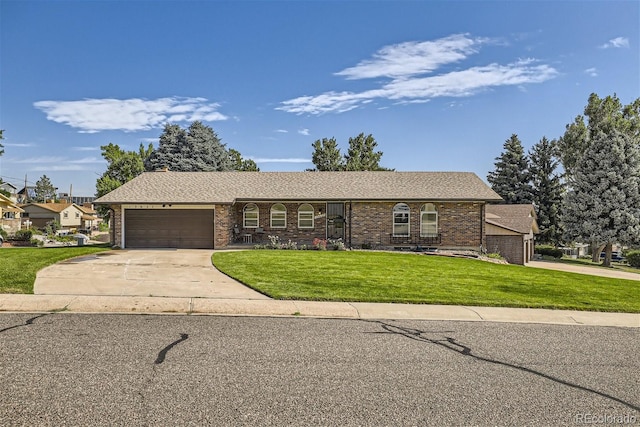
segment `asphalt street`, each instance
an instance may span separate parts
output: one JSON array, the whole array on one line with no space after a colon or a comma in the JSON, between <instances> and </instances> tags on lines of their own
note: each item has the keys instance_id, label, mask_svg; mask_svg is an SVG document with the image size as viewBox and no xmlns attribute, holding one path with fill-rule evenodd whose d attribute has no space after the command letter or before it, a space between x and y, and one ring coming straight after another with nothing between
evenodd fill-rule
<instances>
[{"instance_id":1,"label":"asphalt street","mask_svg":"<svg viewBox=\"0 0 640 427\"><path fill-rule=\"evenodd\" d=\"M444 321L417 321L164 315L46 314L0 314L0 425L128 425L338 425L342 426L451 425L584 425L615 420L640 424L640 331L636 328Z\"/></svg>"}]
</instances>

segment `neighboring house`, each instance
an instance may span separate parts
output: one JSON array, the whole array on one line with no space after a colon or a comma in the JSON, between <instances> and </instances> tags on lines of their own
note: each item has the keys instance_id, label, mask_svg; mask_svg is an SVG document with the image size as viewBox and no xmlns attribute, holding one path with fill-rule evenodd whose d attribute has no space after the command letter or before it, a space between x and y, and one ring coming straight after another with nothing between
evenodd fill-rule
<instances>
[{"instance_id":1,"label":"neighboring house","mask_svg":"<svg viewBox=\"0 0 640 427\"><path fill-rule=\"evenodd\" d=\"M8 233L14 233L20 229L20 216L23 211L12 199L0 193L0 227Z\"/></svg>"},{"instance_id":2,"label":"neighboring house","mask_svg":"<svg viewBox=\"0 0 640 427\"><path fill-rule=\"evenodd\" d=\"M523 265L530 261L534 252L534 236L539 232L536 218L535 209L532 204L500 204L498 205L486 205L486 228L487 252L500 253L509 263Z\"/></svg>"},{"instance_id":3,"label":"neighboring house","mask_svg":"<svg viewBox=\"0 0 640 427\"><path fill-rule=\"evenodd\" d=\"M44 228L49 221L57 221L62 228L75 228L83 226L82 217L84 213L80 207L74 204L62 203L30 203L21 206L25 213L23 215L23 222L29 222L31 227L40 228Z\"/></svg>"},{"instance_id":4,"label":"neighboring house","mask_svg":"<svg viewBox=\"0 0 640 427\"><path fill-rule=\"evenodd\" d=\"M81 217L82 221L82 228L89 230L91 230L98 225L99 221L98 215L97 211L93 209L93 204L89 202L90 203L85 203L81 206L77 207L83 212Z\"/></svg>"},{"instance_id":5,"label":"neighboring house","mask_svg":"<svg viewBox=\"0 0 640 427\"><path fill-rule=\"evenodd\" d=\"M28 187L24 187L19 191L17 193L17 199L18 203L24 204L29 202L30 201L35 199L35 186L26 186Z\"/></svg>"},{"instance_id":6,"label":"neighboring house","mask_svg":"<svg viewBox=\"0 0 640 427\"><path fill-rule=\"evenodd\" d=\"M461 248L478 250L485 246L485 203L503 200L475 174L463 172L170 172L158 171L144 173L108 194L96 200L95 204L108 205L112 211L112 243L124 248L163 247L188 248L224 248L237 241L249 243L270 235L277 236L283 241L296 241L299 245L312 243L314 239L342 239L348 247L406 247Z\"/></svg>"},{"instance_id":7,"label":"neighboring house","mask_svg":"<svg viewBox=\"0 0 640 427\"><path fill-rule=\"evenodd\" d=\"M5 191L10 194L9 195L10 200L11 199L15 202L17 202L17 187L7 182L1 182L0 185L0 190Z\"/></svg>"}]
</instances>

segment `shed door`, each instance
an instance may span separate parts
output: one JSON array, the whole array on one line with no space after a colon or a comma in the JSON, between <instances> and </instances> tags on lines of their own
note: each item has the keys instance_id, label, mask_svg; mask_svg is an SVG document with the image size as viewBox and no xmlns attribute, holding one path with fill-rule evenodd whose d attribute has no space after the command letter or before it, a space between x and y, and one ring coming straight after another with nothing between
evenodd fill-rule
<instances>
[{"instance_id":1,"label":"shed door","mask_svg":"<svg viewBox=\"0 0 640 427\"><path fill-rule=\"evenodd\" d=\"M212 249L214 245L214 210L176 209L127 209L124 216L125 244L126 248L175 248Z\"/></svg>"}]
</instances>

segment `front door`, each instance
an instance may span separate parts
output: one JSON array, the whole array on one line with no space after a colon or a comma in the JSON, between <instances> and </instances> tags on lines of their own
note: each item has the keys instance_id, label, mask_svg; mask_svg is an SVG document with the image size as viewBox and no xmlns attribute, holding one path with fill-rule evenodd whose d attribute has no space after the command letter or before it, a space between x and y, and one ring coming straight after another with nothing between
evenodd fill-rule
<instances>
[{"instance_id":1,"label":"front door","mask_svg":"<svg viewBox=\"0 0 640 427\"><path fill-rule=\"evenodd\" d=\"M345 210L344 203L327 203L327 239L344 239L345 233L345 218L344 214Z\"/></svg>"}]
</instances>

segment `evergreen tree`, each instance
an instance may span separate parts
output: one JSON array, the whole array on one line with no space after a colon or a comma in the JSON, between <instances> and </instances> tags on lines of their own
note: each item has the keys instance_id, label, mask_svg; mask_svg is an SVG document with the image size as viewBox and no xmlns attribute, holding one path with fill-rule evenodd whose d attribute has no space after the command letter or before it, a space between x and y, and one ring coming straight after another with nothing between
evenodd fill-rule
<instances>
[{"instance_id":1,"label":"evergreen tree","mask_svg":"<svg viewBox=\"0 0 640 427\"><path fill-rule=\"evenodd\" d=\"M528 167L528 161L525 155L523 146L516 134L512 134L510 138L506 140L503 146L504 150L500 156L495 159L495 170L489 173L487 179L491 185L492 189L502 197L507 204L527 204L533 202L532 188L530 182L530 177Z\"/></svg>"},{"instance_id":2,"label":"evergreen tree","mask_svg":"<svg viewBox=\"0 0 640 427\"><path fill-rule=\"evenodd\" d=\"M378 144L377 143L371 134L366 136L362 133L355 137L349 138L349 148L347 153L344 157L344 166L346 171L376 171L389 170L378 165L384 152L378 151L374 151Z\"/></svg>"},{"instance_id":3,"label":"evergreen tree","mask_svg":"<svg viewBox=\"0 0 640 427\"><path fill-rule=\"evenodd\" d=\"M324 138L321 140L317 140L311 145L314 149L312 156L312 161L315 166L315 170L320 171L339 171L344 170L344 163L341 152L337 145L336 139L332 137L331 139Z\"/></svg>"},{"instance_id":4,"label":"evergreen tree","mask_svg":"<svg viewBox=\"0 0 640 427\"><path fill-rule=\"evenodd\" d=\"M243 158L240 152L234 149L229 149L229 152L228 152L231 164L232 164L232 169L238 171L259 171L259 169L254 161L250 159L243 159Z\"/></svg>"},{"instance_id":5,"label":"evergreen tree","mask_svg":"<svg viewBox=\"0 0 640 427\"><path fill-rule=\"evenodd\" d=\"M536 207L537 219L540 233L535 239L541 243L550 244L557 246L562 240L561 210L564 190L560 175L556 172L559 165L557 154L556 141L548 141L545 136L529 151L529 167L534 203Z\"/></svg>"},{"instance_id":6,"label":"evergreen tree","mask_svg":"<svg viewBox=\"0 0 640 427\"><path fill-rule=\"evenodd\" d=\"M578 157L570 177L569 190L565 198L563 217L567 238L591 243L593 247L601 248L594 254L597 258L602 247L606 247L606 256L603 265L610 266L612 244L617 243L632 245L640 243L640 148L637 140L615 129L609 134L599 128L593 135L583 154Z\"/></svg>"},{"instance_id":7,"label":"evergreen tree","mask_svg":"<svg viewBox=\"0 0 640 427\"><path fill-rule=\"evenodd\" d=\"M0 142L0 155L1 157L4 153L4 147ZM4 139L3 134L3 130L0 130L0 141Z\"/></svg>"},{"instance_id":8,"label":"evergreen tree","mask_svg":"<svg viewBox=\"0 0 640 427\"><path fill-rule=\"evenodd\" d=\"M35 201L41 203L45 203L49 200L55 200L56 198L55 192L56 190L51 181L45 174L36 182L35 189Z\"/></svg>"},{"instance_id":9,"label":"evergreen tree","mask_svg":"<svg viewBox=\"0 0 640 427\"><path fill-rule=\"evenodd\" d=\"M167 124L160 138L158 148L148 158L145 163L145 170L150 171L166 168L173 171L225 171L232 170L233 166L227 150L211 127L205 125L198 121L194 121L186 131L179 126Z\"/></svg>"}]
</instances>

